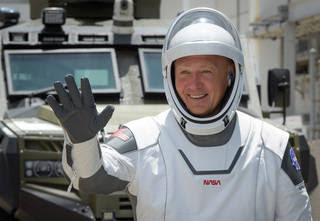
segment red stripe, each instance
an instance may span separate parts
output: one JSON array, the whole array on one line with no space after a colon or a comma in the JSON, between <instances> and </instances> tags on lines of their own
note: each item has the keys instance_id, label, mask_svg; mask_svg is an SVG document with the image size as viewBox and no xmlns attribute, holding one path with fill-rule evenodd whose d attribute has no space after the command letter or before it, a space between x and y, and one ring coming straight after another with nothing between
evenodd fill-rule
<instances>
[{"instance_id":1,"label":"red stripe","mask_svg":"<svg viewBox=\"0 0 320 221\"><path fill-rule=\"evenodd\" d=\"M116 131L116 132L111 135L111 137L117 137L124 141L126 141L130 138L125 134L122 132L126 129L124 128L122 128Z\"/></svg>"}]
</instances>

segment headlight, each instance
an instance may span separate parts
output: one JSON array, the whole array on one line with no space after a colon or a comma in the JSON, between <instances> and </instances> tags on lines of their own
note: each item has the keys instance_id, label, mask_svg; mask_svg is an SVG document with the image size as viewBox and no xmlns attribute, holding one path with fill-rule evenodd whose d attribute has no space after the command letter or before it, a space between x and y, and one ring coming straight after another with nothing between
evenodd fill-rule
<instances>
[{"instance_id":1,"label":"headlight","mask_svg":"<svg viewBox=\"0 0 320 221\"><path fill-rule=\"evenodd\" d=\"M60 176L64 176L63 168L62 165L61 161L56 161L58 162L54 162L54 172L55 176L60 177Z\"/></svg>"},{"instance_id":2,"label":"headlight","mask_svg":"<svg viewBox=\"0 0 320 221\"><path fill-rule=\"evenodd\" d=\"M24 166L24 174L26 178L37 177L41 178L58 177L62 177L63 175L62 163L59 161L25 161Z\"/></svg>"},{"instance_id":3,"label":"headlight","mask_svg":"<svg viewBox=\"0 0 320 221\"><path fill-rule=\"evenodd\" d=\"M103 211L102 214L102 221L113 221L115 220L115 216L113 211Z\"/></svg>"}]
</instances>

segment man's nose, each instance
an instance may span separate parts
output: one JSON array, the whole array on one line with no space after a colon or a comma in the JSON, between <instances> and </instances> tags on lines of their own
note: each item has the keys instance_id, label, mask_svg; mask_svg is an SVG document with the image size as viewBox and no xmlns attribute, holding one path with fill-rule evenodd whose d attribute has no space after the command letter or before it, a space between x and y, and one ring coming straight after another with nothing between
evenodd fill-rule
<instances>
[{"instance_id":1,"label":"man's nose","mask_svg":"<svg viewBox=\"0 0 320 221\"><path fill-rule=\"evenodd\" d=\"M196 88L202 87L202 81L201 74L199 73L193 73L191 81L191 88L197 89Z\"/></svg>"}]
</instances>

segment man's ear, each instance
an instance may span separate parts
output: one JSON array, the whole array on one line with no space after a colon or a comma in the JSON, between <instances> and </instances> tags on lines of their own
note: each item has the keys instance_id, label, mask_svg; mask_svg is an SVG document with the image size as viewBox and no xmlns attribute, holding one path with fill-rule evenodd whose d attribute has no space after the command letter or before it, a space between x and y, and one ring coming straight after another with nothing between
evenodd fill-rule
<instances>
[{"instance_id":1,"label":"man's ear","mask_svg":"<svg viewBox=\"0 0 320 221\"><path fill-rule=\"evenodd\" d=\"M230 71L228 73L228 87L230 87L232 83L233 79L233 73L234 72Z\"/></svg>"},{"instance_id":2,"label":"man's ear","mask_svg":"<svg viewBox=\"0 0 320 221\"><path fill-rule=\"evenodd\" d=\"M228 73L228 86L229 86L234 82L235 78L235 73L236 75L235 70L235 66L232 60L228 65L227 67Z\"/></svg>"}]
</instances>

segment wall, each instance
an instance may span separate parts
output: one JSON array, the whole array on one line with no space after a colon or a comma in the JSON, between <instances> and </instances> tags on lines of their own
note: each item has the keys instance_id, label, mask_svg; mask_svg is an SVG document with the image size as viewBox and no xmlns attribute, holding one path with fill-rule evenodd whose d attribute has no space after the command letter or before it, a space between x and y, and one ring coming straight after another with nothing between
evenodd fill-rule
<instances>
[{"instance_id":1,"label":"wall","mask_svg":"<svg viewBox=\"0 0 320 221\"><path fill-rule=\"evenodd\" d=\"M239 33L244 34L248 31L249 25L249 0L216 0L216 8L225 14L231 19L233 23L237 28L239 32ZM239 11L238 13L238 8L239 6Z\"/></svg>"},{"instance_id":2,"label":"wall","mask_svg":"<svg viewBox=\"0 0 320 221\"><path fill-rule=\"evenodd\" d=\"M195 1L189 0L163 0L161 1L160 14L160 18L167 19L167 18L172 19L176 16L179 11L197 7L207 7L216 8L215 0L199 0Z\"/></svg>"},{"instance_id":3,"label":"wall","mask_svg":"<svg viewBox=\"0 0 320 221\"><path fill-rule=\"evenodd\" d=\"M281 67L280 60L281 62L281 56L280 52L281 48L281 42L278 38L278 40L263 39L265 40L256 40L257 42L257 57L259 61L260 82L261 84L261 92L262 108L265 112L270 110L270 108L268 104L267 89L268 75L268 70L273 68L277 68Z\"/></svg>"},{"instance_id":4,"label":"wall","mask_svg":"<svg viewBox=\"0 0 320 221\"><path fill-rule=\"evenodd\" d=\"M269 18L278 14L278 7L281 5L287 5L288 0L259 0L258 3L257 7L260 19L264 19Z\"/></svg>"}]
</instances>

